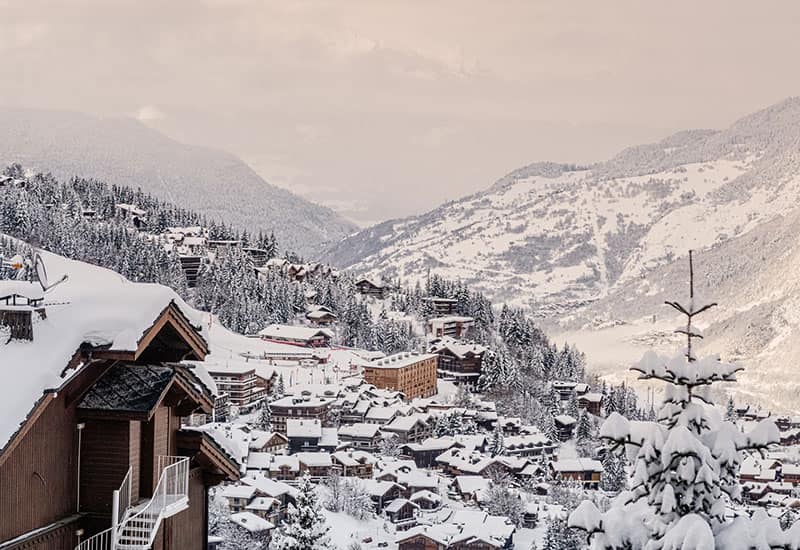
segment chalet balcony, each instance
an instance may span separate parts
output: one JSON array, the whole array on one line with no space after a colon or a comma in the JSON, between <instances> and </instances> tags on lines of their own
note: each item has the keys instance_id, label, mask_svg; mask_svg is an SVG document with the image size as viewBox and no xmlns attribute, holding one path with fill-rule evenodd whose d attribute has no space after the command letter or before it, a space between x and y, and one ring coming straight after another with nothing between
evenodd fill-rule
<instances>
[{"instance_id":1,"label":"chalet balcony","mask_svg":"<svg viewBox=\"0 0 800 550\"><path fill-rule=\"evenodd\" d=\"M77 546L75 550L146 550L150 549L161 525L163 519L171 517L188 508L189 504L188 494L189 480L189 458L177 456L158 456L159 475L158 482L151 498L134 506L131 501L130 480L131 474L130 469L119 489L113 492L112 527L89 538Z\"/></svg>"}]
</instances>

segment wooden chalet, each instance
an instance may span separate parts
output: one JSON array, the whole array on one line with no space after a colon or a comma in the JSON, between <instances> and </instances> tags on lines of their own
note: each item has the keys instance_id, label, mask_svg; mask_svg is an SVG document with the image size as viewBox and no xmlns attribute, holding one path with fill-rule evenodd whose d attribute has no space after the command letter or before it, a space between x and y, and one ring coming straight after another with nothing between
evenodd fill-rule
<instances>
[{"instance_id":1,"label":"wooden chalet","mask_svg":"<svg viewBox=\"0 0 800 550\"><path fill-rule=\"evenodd\" d=\"M549 466L552 476L564 480L570 480L580 482L587 488L598 488L603 470L602 464L598 461L593 459L577 458L575 459L566 459L550 462Z\"/></svg>"},{"instance_id":2,"label":"wooden chalet","mask_svg":"<svg viewBox=\"0 0 800 550\"><path fill-rule=\"evenodd\" d=\"M356 282L355 285L358 292L363 295L371 296L382 299L388 295L390 289L389 286L379 281L364 278Z\"/></svg>"},{"instance_id":3,"label":"wooden chalet","mask_svg":"<svg viewBox=\"0 0 800 550\"><path fill-rule=\"evenodd\" d=\"M441 378L453 381L458 384L465 384L474 387L481 373L482 360L487 348L473 343L463 343L451 337L444 337L434 340L431 344L428 351L438 356L437 376Z\"/></svg>"},{"instance_id":4,"label":"wooden chalet","mask_svg":"<svg viewBox=\"0 0 800 550\"><path fill-rule=\"evenodd\" d=\"M458 313L458 301L457 299L434 296L430 296L423 299L423 300L428 306L434 316L443 316L454 315Z\"/></svg>"},{"instance_id":5,"label":"wooden chalet","mask_svg":"<svg viewBox=\"0 0 800 550\"><path fill-rule=\"evenodd\" d=\"M1 366L25 371L30 376L6 390L26 395L24 400L3 399L3 421L11 427L10 436L0 435L0 548L34 550L143 549L165 550L206 549L208 488L228 479L237 480L240 466L205 433L182 430L182 419L196 412L212 412L213 396L201 369L179 362L185 359L202 361L208 352L205 340L172 298L175 294L155 285L136 285L125 281L125 291L135 293L144 286L143 311L158 311L152 307L163 303L162 310L150 319L127 307L109 308L93 335L76 331L93 328L80 312L81 303L67 304L35 324L32 331L20 337L34 342L13 342L0 352L14 363ZM99 308L91 301L90 312ZM60 351L67 352L62 363ZM102 337L103 331L116 332Z\"/></svg>"}]
</instances>

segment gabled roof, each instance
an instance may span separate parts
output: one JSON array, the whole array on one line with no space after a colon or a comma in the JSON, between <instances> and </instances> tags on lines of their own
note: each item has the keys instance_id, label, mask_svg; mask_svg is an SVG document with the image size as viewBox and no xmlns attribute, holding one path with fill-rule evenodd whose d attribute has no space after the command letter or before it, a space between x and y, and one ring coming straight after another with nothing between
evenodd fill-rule
<instances>
[{"instance_id":1,"label":"gabled roof","mask_svg":"<svg viewBox=\"0 0 800 550\"><path fill-rule=\"evenodd\" d=\"M135 417L148 421L174 380L175 372L172 367L160 365L138 366L134 365L116 364L103 374L88 391L78 405L78 410L111 413L118 416Z\"/></svg>"},{"instance_id":2,"label":"gabled roof","mask_svg":"<svg viewBox=\"0 0 800 550\"><path fill-rule=\"evenodd\" d=\"M304 419L288 418L286 421L286 430L288 439L297 438L314 438L318 439L322 437L322 429L320 421L317 419Z\"/></svg>"},{"instance_id":3,"label":"gabled roof","mask_svg":"<svg viewBox=\"0 0 800 550\"><path fill-rule=\"evenodd\" d=\"M109 270L42 252L49 271L55 276L68 275L69 279L48 291L47 316L33 325L33 343L13 340L2 348L2 362L15 365L15 371L20 375L7 376L0 388L0 447L4 455L25 432L27 420L41 413L48 402L47 395L54 396L91 362L85 359L89 353L93 359L112 359L145 362L173 361L185 358L203 359L209 349L200 333L203 328L193 326L189 318L192 313L188 306L169 288L155 284L133 283Z\"/></svg>"},{"instance_id":4,"label":"gabled roof","mask_svg":"<svg viewBox=\"0 0 800 550\"><path fill-rule=\"evenodd\" d=\"M407 499L403 498L398 498L393 501L384 508L384 511L388 513L395 513L400 511L405 506L409 505L416 509L420 507L413 502Z\"/></svg>"},{"instance_id":5,"label":"gabled roof","mask_svg":"<svg viewBox=\"0 0 800 550\"><path fill-rule=\"evenodd\" d=\"M434 353L441 354L446 352L460 359L464 359L470 357L480 356L484 354L487 348L478 344L472 343L464 343L451 337L443 337L432 342L429 348L429 352Z\"/></svg>"},{"instance_id":6,"label":"gabled roof","mask_svg":"<svg viewBox=\"0 0 800 550\"><path fill-rule=\"evenodd\" d=\"M323 336L327 338L333 338L334 334L330 331L326 329L304 327L300 326L284 325L272 324L261 330L258 334L261 338L276 339L280 339L284 338L294 340L308 341L317 336Z\"/></svg>"},{"instance_id":7,"label":"gabled roof","mask_svg":"<svg viewBox=\"0 0 800 550\"><path fill-rule=\"evenodd\" d=\"M230 520L234 523L252 533L256 533L271 530L275 527L272 523L248 511L244 511L230 515Z\"/></svg>"},{"instance_id":8,"label":"gabled roof","mask_svg":"<svg viewBox=\"0 0 800 550\"><path fill-rule=\"evenodd\" d=\"M235 457L208 433L190 429L183 429L178 432L178 447L183 453L195 452L195 460L206 469L216 470L218 474L232 481L238 480L240 475L240 464Z\"/></svg>"}]
</instances>

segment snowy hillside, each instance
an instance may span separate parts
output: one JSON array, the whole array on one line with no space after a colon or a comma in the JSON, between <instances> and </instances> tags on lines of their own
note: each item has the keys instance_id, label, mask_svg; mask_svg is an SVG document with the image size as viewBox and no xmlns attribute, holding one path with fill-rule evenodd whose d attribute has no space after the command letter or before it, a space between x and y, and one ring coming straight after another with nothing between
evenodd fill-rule
<instances>
[{"instance_id":1,"label":"snowy hillside","mask_svg":"<svg viewBox=\"0 0 800 550\"><path fill-rule=\"evenodd\" d=\"M704 316L702 348L704 352L719 352L724 359L740 362L745 368L735 389L744 402L753 401L796 413L800 411L797 400L800 384L793 374L800 359L800 341L795 337L800 331L800 283L796 275L800 270L800 212L796 211L763 224L742 236L727 240L697 254L695 263L696 285L699 295L720 304ZM561 327L551 327L551 334L559 332L557 339L568 338L586 352L594 367L618 380L627 368L651 346L663 349L674 348L677 336L672 332L678 325L677 317L664 303L665 299L685 298L687 294L688 269L684 259L647 272L646 277L622 283L606 297L561 319Z\"/></svg>"},{"instance_id":2,"label":"snowy hillside","mask_svg":"<svg viewBox=\"0 0 800 550\"><path fill-rule=\"evenodd\" d=\"M686 253L689 248L701 249L743 235L777 216L792 211L800 197L800 99L790 99L738 121L724 132L707 130L680 132L657 143L627 149L609 161L588 168L540 162L513 172L483 192L445 204L423 215L384 223L354 235L328 250L326 260L367 273L400 276L407 279L424 277L429 268L446 277L462 279L500 301L533 306L540 314L554 308L563 313L608 295L614 289Z\"/></svg>"},{"instance_id":3,"label":"snowy hillside","mask_svg":"<svg viewBox=\"0 0 800 550\"><path fill-rule=\"evenodd\" d=\"M338 241L356 229L354 225L329 209L309 202L283 189L270 185L238 158L226 152L182 144L132 119L102 119L71 112L0 109L0 165L18 162L27 168L52 173L61 180L76 176L103 180L109 183L137 188L182 207L195 210L241 229L274 231L282 247L308 254L320 249L323 244Z\"/></svg>"}]
</instances>

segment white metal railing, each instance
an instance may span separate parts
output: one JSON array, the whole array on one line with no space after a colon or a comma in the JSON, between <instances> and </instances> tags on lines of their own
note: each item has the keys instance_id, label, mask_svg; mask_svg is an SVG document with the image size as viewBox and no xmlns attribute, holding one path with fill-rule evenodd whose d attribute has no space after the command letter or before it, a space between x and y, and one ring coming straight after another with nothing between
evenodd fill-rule
<instances>
[{"instance_id":1,"label":"white metal railing","mask_svg":"<svg viewBox=\"0 0 800 550\"><path fill-rule=\"evenodd\" d=\"M125 519L116 531L115 543L112 549L149 548L152 543L159 528L162 519L169 516L171 511L182 506L188 498L189 457L158 456L158 469L160 473L157 485L149 502L140 510Z\"/></svg>"},{"instance_id":2,"label":"white metal railing","mask_svg":"<svg viewBox=\"0 0 800 550\"><path fill-rule=\"evenodd\" d=\"M163 518L167 517L182 509L188 498L189 457L159 456L157 465L159 476L157 485L152 497L143 508L130 515L132 501L131 488L131 470L129 469L119 489L113 492L112 519L112 526L80 543L74 550L99 550L146 549L151 546Z\"/></svg>"},{"instance_id":3,"label":"white metal railing","mask_svg":"<svg viewBox=\"0 0 800 550\"><path fill-rule=\"evenodd\" d=\"M117 525L121 524L131 505L131 477L132 471L130 467L119 488L114 495L114 503L117 509L115 516Z\"/></svg>"},{"instance_id":4,"label":"white metal railing","mask_svg":"<svg viewBox=\"0 0 800 550\"><path fill-rule=\"evenodd\" d=\"M112 550L112 528L109 528L88 538L80 543L74 550Z\"/></svg>"},{"instance_id":5,"label":"white metal railing","mask_svg":"<svg viewBox=\"0 0 800 550\"><path fill-rule=\"evenodd\" d=\"M131 501L131 475L132 471L130 466L119 488L120 489L114 491L112 503L112 527L94 535L79 544L75 550L113 550L114 534L114 526L118 525L130 507Z\"/></svg>"}]
</instances>

